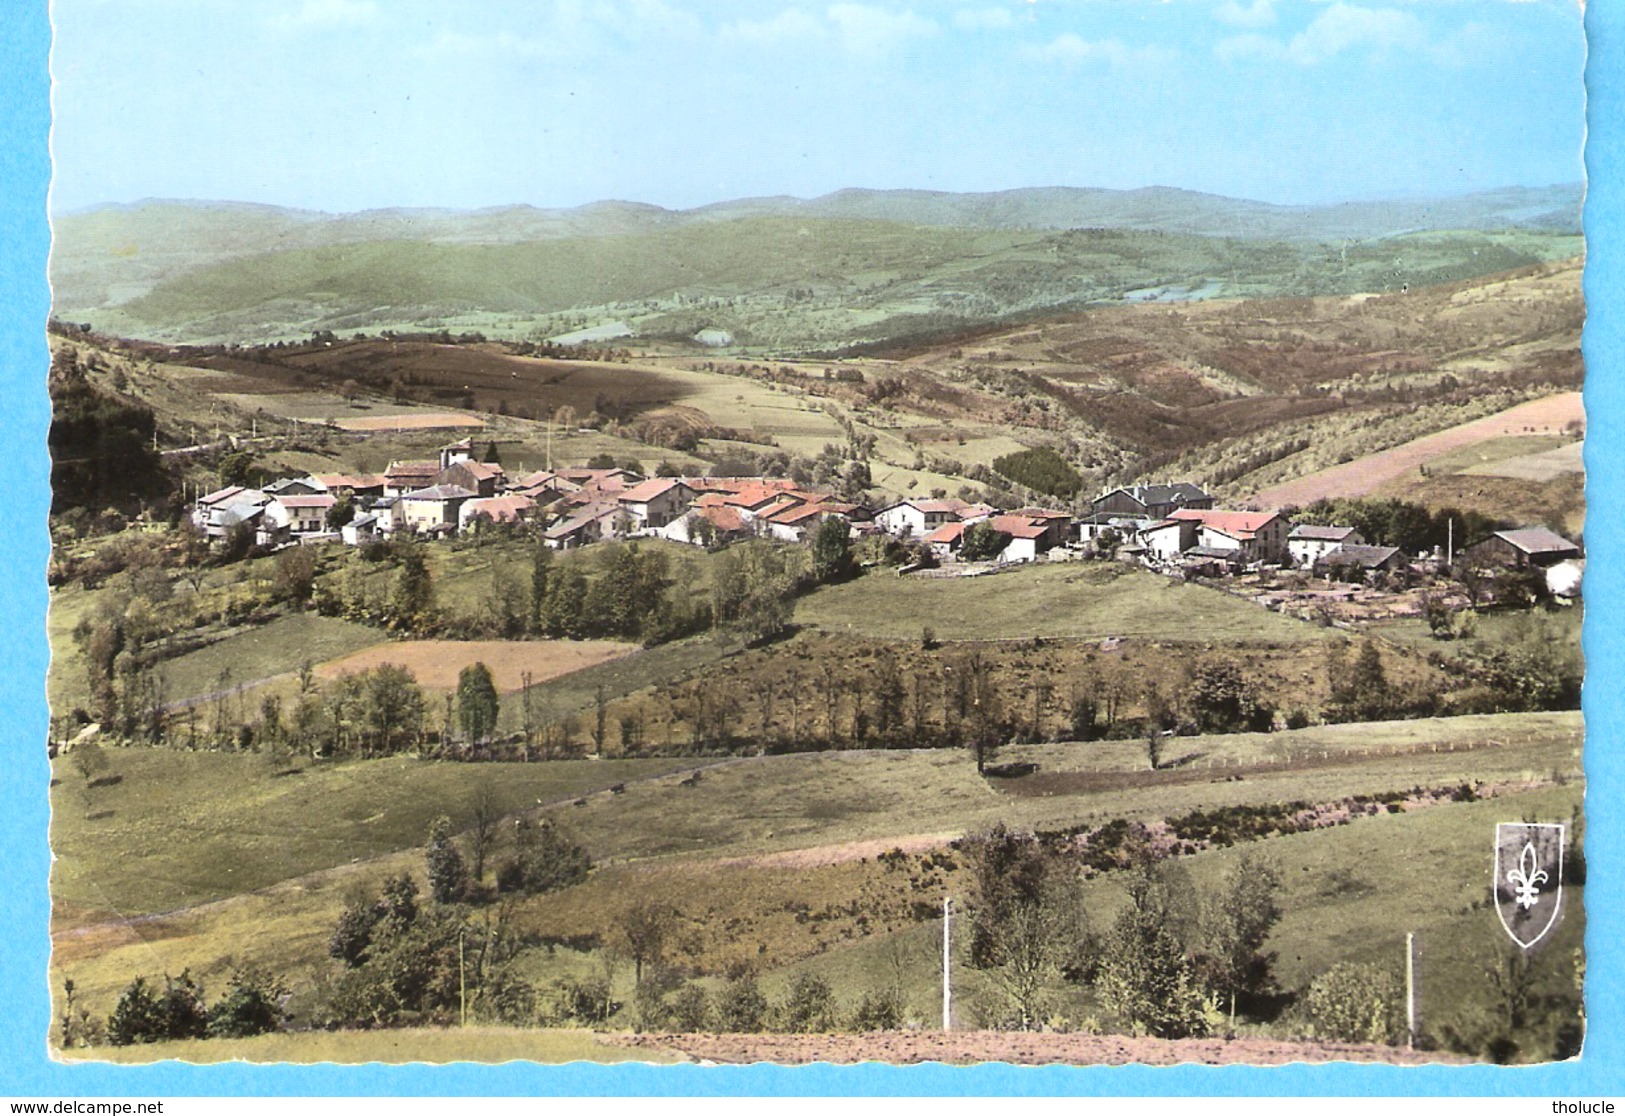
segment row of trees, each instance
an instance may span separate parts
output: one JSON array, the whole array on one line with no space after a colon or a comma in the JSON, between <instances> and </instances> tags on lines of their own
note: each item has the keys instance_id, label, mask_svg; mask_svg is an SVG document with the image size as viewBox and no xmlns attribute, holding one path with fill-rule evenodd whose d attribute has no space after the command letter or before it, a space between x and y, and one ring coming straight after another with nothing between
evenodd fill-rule
<instances>
[{"instance_id":1,"label":"row of trees","mask_svg":"<svg viewBox=\"0 0 1625 1116\"><path fill-rule=\"evenodd\" d=\"M280 1029L286 1017L282 1006L289 990L277 976L253 967L239 967L231 974L226 993L209 1005L204 988L186 969L177 977L164 975L162 988L139 975L126 987L105 1023L93 1017L78 999L75 982L66 979L63 1011L58 1021L65 1049L106 1044L121 1046L174 1040L247 1037Z\"/></svg>"},{"instance_id":2,"label":"row of trees","mask_svg":"<svg viewBox=\"0 0 1625 1116\"><path fill-rule=\"evenodd\" d=\"M1105 930L1093 931L1083 910L1076 860L1032 834L1013 831L1001 824L965 842L975 881L969 962L986 976L991 993L976 1005L983 1024L1005 1028L1031 1030L1048 1024L1058 1008L1057 994L1063 982L1091 984L1105 1007L1132 1033L1171 1038L1205 1035L1217 1026L1225 1009L1234 1015L1239 1004L1271 992L1274 955L1263 948L1281 912L1275 898L1280 882L1271 866L1248 855L1240 858L1213 892L1200 895L1178 866L1138 847L1123 882L1129 900Z\"/></svg>"}]
</instances>

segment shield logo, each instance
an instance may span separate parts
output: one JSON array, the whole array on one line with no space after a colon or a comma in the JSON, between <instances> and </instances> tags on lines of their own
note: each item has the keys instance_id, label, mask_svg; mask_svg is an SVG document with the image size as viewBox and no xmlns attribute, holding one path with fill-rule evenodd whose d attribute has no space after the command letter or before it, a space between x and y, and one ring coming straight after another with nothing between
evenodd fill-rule
<instances>
[{"instance_id":1,"label":"shield logo","mask_svg":"<svg viewBox=\"0 0 1625 1116\"><path fill-rule=\"evenodd\" d=\"M1493 892L1498 915L1505 930L1519 946L1527 950L1541 940L1556 923L1559 914L1562 885L1565 828L1562 824L1498 823L1496 837Z\"/></svg>"}]
</instances>

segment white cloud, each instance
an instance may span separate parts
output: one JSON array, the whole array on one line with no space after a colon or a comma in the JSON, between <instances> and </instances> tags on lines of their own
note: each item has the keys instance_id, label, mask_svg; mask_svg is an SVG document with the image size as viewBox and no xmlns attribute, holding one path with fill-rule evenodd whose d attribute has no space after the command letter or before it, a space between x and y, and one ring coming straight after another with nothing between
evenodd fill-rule
<instances>
[{"instance_id":1,"label":"white cloud","mask_svg":"<svg viewBox=\"0 0 1625 1116\"><path fill-rule=\"evenodd\" d=\"M1427 49L1427 34L1420 20L1411 13L1391 8L1364 8L1337 0L1300 32L1285 41L1258 34L1246 34L1229 37L1216 44L1215 53L1221 60L1230 61L1251 57L1288 61L1301 66L1310 66L1347 52L1361 50L1382 54L1398 50L1415 51Z\"/></svg>"},{"instance_id":2,"label":"white cloud","mask_svg":"<svg viewBox=\"0 0 1625 1116\"><path fill-rule=\"evenodd\" d=\"M374 0L306 0L296 12L282 14L271 18L272 26L285 30L362 26L372 22L378 17L378 8Z\"/></svg>"},{"instance_id":3,"label":"white cloud","mask_svg":"<svg viewBox=\"0 0 1625 1116\"><path fill-rule=\"evenodd\" d=\"M953 23L956 28L967 31L1000 30L1012 27L1015 23L1014 17L1008 9L997 7L982 9L963 9L954 14Z\"/></svg>"},{"instance_id":4,"label":"white cloud","mask_svg":"<svg viewBox=\"0 0 1625 1116\"><path fill-rule=\"evenodd\" d=\"M1275 20L1274 0L1254 0L1249 4L1243 4L1236 0L1225 0L1214 12L1214 17L1221 22L1237 27L1256 28L1271 25Z\"/></svg>"},{"instance_id":5,"label":"white cloud","mask_svg":"<svg viewBox=\"0 0 1625 1116\"><path fill-rule=\"evenodd\" d=\"M1021 52L1022 57L1033 62L1068 64L1099 61L1116 68L1163 63L1175 57L1176 52L1169 48L1152 46L1132 47L1117 39L1087 40L1074 33L1068 32L1041 46L1026 46Z\"/></svg>"},{"instance_id":6,"label":"white cloud","mask_svg":"<svg viewBox=\"0 0 1625 1116\"><path fill-rule=\"evenodd\" d=\"M911 10L896 12L854 3L836 3L828 9L828 18L836 27L845 49L855 55L874 57L887 53L908 39L932 36L940 31L935 21L915 15Z\"/></svg>"},{"instance_id":7,"label":"white cloud","mask_svg":"<svg viewBox=\"0 0 1625 1116\"><path fill-rule=\"evenodd\" d=\"M799 9L790 8L767 20L742 20L722 26L720 33L725 40L733 40L757 46L770 46L824 38L826 27L815 18Z\"/></svg>"}]
</instances>

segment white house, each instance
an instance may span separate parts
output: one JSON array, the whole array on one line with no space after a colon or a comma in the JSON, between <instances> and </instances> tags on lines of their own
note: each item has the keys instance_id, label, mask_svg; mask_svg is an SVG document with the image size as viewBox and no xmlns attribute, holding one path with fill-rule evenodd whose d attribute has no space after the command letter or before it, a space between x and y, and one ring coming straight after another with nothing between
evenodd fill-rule
<instances>
[{"instance_id":1,"label":"white house","mask_svg":"<svg viewBox=\"0 0 1625 1116\"><path fill-rule=\"evenodd\" d=\"M1293 527L1287 537L1287 548L1291 565L1302 568L1312 568L1318 560L1344 545L1363 545L1365 541L1358 531L1351 527L1300 524Z\"/></svg>"}]
</instances>

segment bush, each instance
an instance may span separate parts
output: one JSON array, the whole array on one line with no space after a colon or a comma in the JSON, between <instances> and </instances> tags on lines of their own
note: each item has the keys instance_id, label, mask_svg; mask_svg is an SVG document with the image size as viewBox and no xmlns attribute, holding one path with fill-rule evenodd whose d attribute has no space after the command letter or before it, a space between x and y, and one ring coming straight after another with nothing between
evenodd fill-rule
<instances>
[{"instance_id":1,"label":"bush","mask_svg":"<svg viewBox=\"0 0 1625 1116\"><path fill-rule=\"evenodd\" d=\"M208 1034L214 1037L246 1037L279 1030L284 1015L279 1005L288 990L270 974L254 969L238 969L232 975L229 992L209 1011Z\"/></svg>"},{"instance_id":2,"label":"bush","mask_svg":"<svg viewBox=\"0 0 1625 1116\"><path fill-rule=\"evenodd\" d=\"M719 993L715 1006L716 1024L721 1031L728 1033L753 1033L762 1031L766 1024L768 1013L768 1002L753 977L746 975L732 981Z\"/></svg>"},{"instance_id":3,"label":"bush","mask_svg":"<svg viewBox=\"0 0 1625 1116\"><path fill-rule=\"evenodd\" d=\"M601 978L578 979L566 977L555 981L550 992L550 1003L545 1014L548 1021L556 1025L598 1025L605 1022L619 1005L612 1000L610 987L607 981Z\"/></svg>"},{"instance_id":4,"label":"bush","mask_svg":"<svg viewBox=\"0 0 1625 1116\"><path fill-rule=\"evenodd\" d=\"M516 836L514 853L500 864L497 871L497 888L503 892L545 893L573 885L585 879L591 868L591 861L586 851L567 837L552 822L544 821L537 826L521 821Z\"/></svg>"},{"instance_id":5,"label":"bush","mask_svg":"<svg viewBox=\"0 0 1625 1116\"><path fill-rule=\"evenodd\" d=\"M778 1012L778 1029L788 1033L808 1034L829 1032L836 1029L838 1017L837 1006L832 988L823 978L816 975L803 973L797 976Z\"/></svg>"},{"instance_id":6,"label":"bush","mask_svg":"<svg viewBox=\"0 0 1625 1116\"><path fill-rule=\"evenodd\" d=\"M1395 1044L1403 1037L1405 1028L1398 977L1392 971L1377 965L1344 962L1320 975L1308 987L1302 1001L1303 1010L1314 1037L1331 1041Z\"/></svg>"},{"instance_id":7,"label":"bush","mask_svg":"<svg viewBox=\"0 0 1625 1116\"><path fill-rule=\"evenodd\" d=\"M669 1001L667 1019L670 1029L678 1032L694 1033L712 1030L713 1011L710 998L701 986L686 982Z\"/></svg>"},{"instance_id":8,"label":"bush","mask_svg":"<svg viewBox=\"0 0 1625 1116\"><path fill-rule=\"evenodd\" d=\"M865 991L851 1019L851 1028L855 1031L876 1031L897 1030L903 1027L906 1016L906 1009L901 992L894 987L878 991Z\"/></svg>"},{"instance_id":9,"label":"bush","mask_svg":"<svg viewBox=\"0 0 1625 1116\"><path fill-rule=\"evenodd\" d=\"M209 1014L203 1003L203 989L192 980L187 970L177 978L165 977L166 989L161 997L148 986L144 977L136 977L121 996L107 1023L108 1040L114 1045L119 1046L169 1040L207 1037Z\"/></svg>"}]
</instances>

